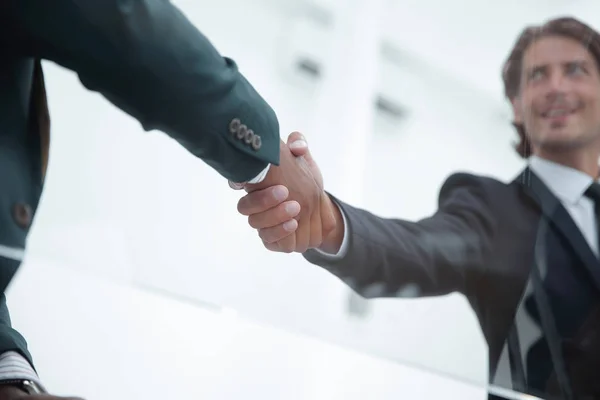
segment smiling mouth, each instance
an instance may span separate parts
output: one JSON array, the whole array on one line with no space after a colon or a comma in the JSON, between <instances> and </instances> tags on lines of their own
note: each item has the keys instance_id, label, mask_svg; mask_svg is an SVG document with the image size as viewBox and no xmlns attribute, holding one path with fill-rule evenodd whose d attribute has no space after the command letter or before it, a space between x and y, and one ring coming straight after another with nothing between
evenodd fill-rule
<instances>
[{"instance_id":1,"label":"smiling mouth","mask_svg":"<svg viewBox=\"0 0 600 400\"><path fill-rule=\"evenodd\" d=\"M550 119L561 118L569 116L573 114L578 110L574 109L569 109L563 108L561 109L552 109L542 113L542 117Z\"/></svg>"}]
</instances>

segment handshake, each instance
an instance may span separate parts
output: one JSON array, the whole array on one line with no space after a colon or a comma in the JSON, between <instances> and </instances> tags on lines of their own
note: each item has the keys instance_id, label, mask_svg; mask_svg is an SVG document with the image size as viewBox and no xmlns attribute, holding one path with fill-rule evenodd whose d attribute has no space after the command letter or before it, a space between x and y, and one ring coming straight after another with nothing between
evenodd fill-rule
<instances>
[{"instance_id":1,"label":"handshake","mask_svg":"<svg viewBox=\"0 0 600 400\"><path fill-rule=\"evenodd\" d=\"M248 216L248 222L251 227L257 230L264 245L268 250L287 253L296 252L303 253L309 249L317 248L327 253L334 254L338 252L342 242L344 233L344 224L341 212L324 190L323 178L317 165L311 155L304 137L300 133L294 132L288 138L287 143L280 142L280 166L270 166L268 174L261 183L236 186L230 182L231 187L237 189L245 189L247 193L238 203L238 211L243 215Z\"/></svg>"}]
</instances>

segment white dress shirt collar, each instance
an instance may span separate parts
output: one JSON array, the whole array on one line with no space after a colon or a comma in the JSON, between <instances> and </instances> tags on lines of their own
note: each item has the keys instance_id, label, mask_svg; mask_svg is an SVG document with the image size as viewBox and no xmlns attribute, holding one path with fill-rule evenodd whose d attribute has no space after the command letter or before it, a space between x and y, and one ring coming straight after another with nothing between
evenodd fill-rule
<instances>
[{"instance_id":1,"label":"white dress shirt collar","mask_svg":"<svg viewBox=\"0 0 600 400\"><path fill-rule=\"evenodd\" d=\"M529 160L529 167L542 181L548 187L550 191L562 201L568 204L577 204L583 196L588 187L595 181L588 175L575 169L535 156L531 156Z\"/></svg>"}]
</instances>

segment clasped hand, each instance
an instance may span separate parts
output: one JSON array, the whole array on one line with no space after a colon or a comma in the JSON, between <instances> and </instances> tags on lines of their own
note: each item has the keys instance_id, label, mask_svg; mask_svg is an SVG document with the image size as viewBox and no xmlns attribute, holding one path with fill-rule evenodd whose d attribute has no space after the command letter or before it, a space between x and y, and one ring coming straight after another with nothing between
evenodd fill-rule
<instances>
[{"instance_id":1,"label":"clasped hand","mask_svg":"<svg viewBox=\"0 0 600 400\"><path fill-rule=\"evenodd\" d=\"M300 133L294 132L288 138L287 143L280 142L280 166L271 166L265 179L259 184L245 184L244 188L248 193L238 201L238 211L243 215L248 216L249 225L258 231L259 235L267 249L278 252L298 252L302 253L311 248L319 248L326 238L337 226L332 201L325 192L321 172L310 154L306 141Z\"/></svg>"}]
</instances>

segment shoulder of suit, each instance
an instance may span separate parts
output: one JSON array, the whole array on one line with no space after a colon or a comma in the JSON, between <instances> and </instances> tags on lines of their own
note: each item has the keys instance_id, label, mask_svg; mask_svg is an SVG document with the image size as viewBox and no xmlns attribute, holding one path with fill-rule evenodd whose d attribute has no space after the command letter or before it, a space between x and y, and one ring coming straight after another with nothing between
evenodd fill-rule
<instances>
[{"instance_id":1,"label":"shoulder of suit","mask_svg":"<svg viewBox=\"0 0 600 400\"><path fill-rule=\"evenodd\" d=\"M464 172L456 172L449 176L446 180L443 185L445 187L472 186L482 186L490 188L506 188L510 185L493 177L482 175L478 175L470 173Z\"/></svg>"},{"instance_id":2,"label":"shoulder of suit","mask_svg":"<svg viewBox=\"0 0 600 400\"><path fill-rule=\"evenodd\" d=\"M514 185L508 184L490 176L479 175L463 172L458 172L449 176L443 184L439 193L439 205L459 195L462 202L469 198L468 203L480 205L477 207L494 208L506 202L512 202L512 198L517 198L517 191L514 190Z\"/></svg>"}]
</instances>

